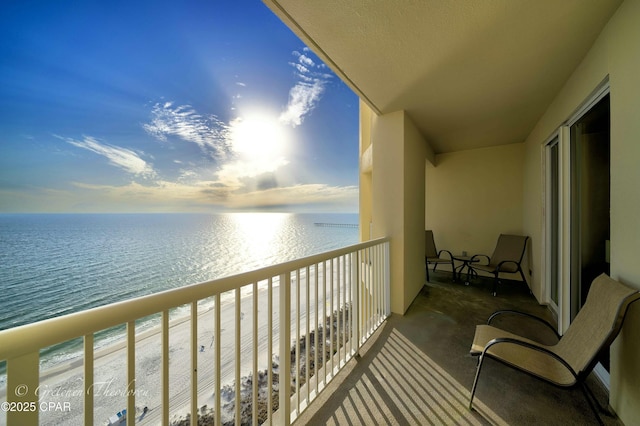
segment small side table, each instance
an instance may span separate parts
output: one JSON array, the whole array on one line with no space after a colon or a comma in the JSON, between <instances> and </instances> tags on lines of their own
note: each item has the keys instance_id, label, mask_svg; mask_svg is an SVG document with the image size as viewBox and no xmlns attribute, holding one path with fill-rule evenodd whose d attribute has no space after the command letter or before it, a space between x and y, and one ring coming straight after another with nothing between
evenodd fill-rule
<instances>
[{"instance_id":1,"label":"small side table","mask_svg":"<svg viewBox=\"0 0 640 426\"><path fill-rule=\"evenodd\" d=\"M458 266L459 267L454 267L454 281L456 278L461 276L466 266L467 269L467 280L465 281L465 285L469 285L471 276L477 276L477 272L472 268L471 264L476 263L480 261L479 259L473 259L473 256L461 255L452 255L453 260L456 261L462 262L462 265Z\"/></svg>"}]
</instances>

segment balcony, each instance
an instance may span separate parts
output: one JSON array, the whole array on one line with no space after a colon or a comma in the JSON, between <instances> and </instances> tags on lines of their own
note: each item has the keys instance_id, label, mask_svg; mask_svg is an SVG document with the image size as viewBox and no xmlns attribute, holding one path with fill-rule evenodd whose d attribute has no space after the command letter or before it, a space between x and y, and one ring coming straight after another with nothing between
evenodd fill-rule
<instances>
[{"instance_id":1,"label":"balcony","mask_svg":"<svg viewBox=\"0 0 640 426\"><path fill-rule=\"evenodd\" d=\"M0 332L0 359L7 359L7 400L35 405L35 411L9 412L0 424L31 424L56 422L55 411L41 405L56 396L61 401L80 396L74 407L77 423L100 424L126 410L127 424L168 424L206 415L217 424L240 424L240 418L256 424L597 424L579 390L561 390L491 361L487 362L476 395L474 412L467 408L476 362L467 354L476 324L483 322L496 309L517 309L545 316L549 312L538 304L523 284L503 285L499 297L492 297L482 277L469 286L450 282L450 273L435 273L404 315L389 315L389 241L381 239L240 275L154 295ZM84 347L82 360L74 362L83 374L79 394L54 395L41 390L50 378L47 372L38 373L39 349L80 336ZM119 365L127 388L106 405L112 416L104 415L106 392L97 395L101 358L94 350L96 332L123 322L126 326L124 348L126 362ZM158 353L156 369L161 380L156 403L148 403L141 369L143 346L155 346ZM185 304L191 310L186 322L186 358L176 356L168 311ZM156 344L150 344L135 331L140 319L158 312L162 319ZM210 346L201 345L203 316L214 325ZM602 405L606 405L606 394L593 376L589 383ZM224 391L204 392L223 388L242 398L243 404L229 404ZM172 373L177 363L186 369L182 388ZM522 333L523 324L516 321L500 325ZM543 340L552 337L537 329L524 330ZM253 377L262 378L273 392L264 392ZM210 408L204 408L203 392L213 397ZM602 416L607 425L619 424L615 418ZM212 363L203 362L205 354L211 356ZM291 325L279 330L279 323ZM214 304L205 308L208 299ZM32 391L41 388L40 396Z\"/></svg>"},{"instance_id":2,"label":"balcony","mask_svg":"<svg viewBox=\"0 0 640 426\"><path fill-rule=\"evenodd\" d=\"M497 298L490 295L491 279L479 277L468 286L452 282L449 272L430 272L431 282L426 285L403 316L392 314L360 351L360 357L350 363L331 384L329 389L300 417L300 424L401 424L424 425L430 424L511 425L539 424L552 425L598 425L580 389L560 389L491 360L485 363L474 401L474 412L468 409L469 396L475 373L476 359L468 355L476 324L485 323L489 315L499 309L514 309L529 312L551 320L549 311L538 303L522 282L510 282L501 286ZM510 317L508 322L501 322L498 326L514 332L524 333L550 343L554 341L551 333ZM593 372L587 383L601 405L607 407L607 394ZM621 425L618 419L601 414L605 425Z\"/></svg>"}]
</instances>

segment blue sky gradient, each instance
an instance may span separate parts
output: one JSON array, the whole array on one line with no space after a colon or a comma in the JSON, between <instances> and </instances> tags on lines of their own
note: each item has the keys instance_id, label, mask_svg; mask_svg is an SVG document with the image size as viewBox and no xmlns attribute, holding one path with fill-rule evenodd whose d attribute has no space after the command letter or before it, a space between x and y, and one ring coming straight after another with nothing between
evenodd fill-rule
<instances>
[{"instance_id":1,"label":"blue sky gradient","mask_svg":"<svg viewBox=\"0 0 640 426\"><path fill-rule=\"evenodd\" d=\"M358 99L349 88L259 1L89 1L83 2L7 1L0 4L0 212L196 212L249 210L357 212L358 184Z\"/></svg>"}]
</instances>

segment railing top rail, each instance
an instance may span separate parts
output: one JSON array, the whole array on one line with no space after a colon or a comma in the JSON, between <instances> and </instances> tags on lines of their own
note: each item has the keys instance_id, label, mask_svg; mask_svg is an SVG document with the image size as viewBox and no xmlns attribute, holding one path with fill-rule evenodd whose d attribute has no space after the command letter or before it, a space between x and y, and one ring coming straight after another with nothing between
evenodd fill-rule
<instances>
[{"instance_id":1,"label":"railing top rail","mask_svg":"<svg viewBox=\"0 0 640 426\"><path fill-rule=\"evenodd\" d=\"M29 324L0 331L0 361L31 353L45 347L70 340L97 331L106 329L160 312L223 293L255 282L259 282L337 257L388 242L389 238L385 237L298 259L238 274L122 301Z\"/></svg>"}]
</instances>

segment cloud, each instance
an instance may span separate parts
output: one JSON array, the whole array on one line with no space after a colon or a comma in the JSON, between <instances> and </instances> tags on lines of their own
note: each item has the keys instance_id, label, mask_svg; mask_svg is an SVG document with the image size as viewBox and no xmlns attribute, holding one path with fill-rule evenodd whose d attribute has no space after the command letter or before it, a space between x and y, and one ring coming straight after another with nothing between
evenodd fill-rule
<instances>
[{"instance_id":1,"label":"cloud","mask_svg":"<svg viewBox=\"0 0 640 426\"><path fill-rule=\"evenodd\" d=\"M290 66L295 70L295 74L298 81L289 91L289 98L287 106L280 116L280 121L293 127L299 126L303 122L305 117L313 110L324 93L326 85L332 76L330 73L325 72L326 66L321 63L318 65L309 57L305 54L296 51L292 53L297 57L297 62L291 62ZM308 52L307 47L302 52Z\"/></svg>"},{"instance_id":2,"label":"cloud","mask_svg":"<svg viewBox=\"0 0 640 426\"><path fill-rule=\"evenodd\" d=\"M275 158L268 162L262 161L261 159L247 160L240 160L226 163L217 172L218 179L226 186L237 188L239 189L243 186L242 182L243 178L252 178L265 173L272 173L290 162L283 157Z\"/></svg>"},{"instance_id":3,"label":"cloud","mask_svg":"<svg viewBox=\"0 0 640 426\"><path fill-rule=\"evenodd\" d=\"M215 181L203 181L188 183L157 181L152 184L145 185L135 182L120 186L87 184L76 182L72 184L77 188L90 192L82 197L87 206L110 206L131 211L207 211L218 209L255 209L285 206L294 210L311 206L330 206L333 210L348 211L357 211L358 195L358 186L334 187L322 184L295 185L248 192L241 192L234 188Z\"/></svg>"},{"instance_id":4,"label":"cloud","mask_svg":"<svg viewBox=\"0 0 640 426\"><path fill-rule=\"evenodd\" d=\"M238 194L234 194L225 201L225 206L229 208L267 208L273 206L298 206L321 205L341 206L342 209L348 208L357 209L358 203L358 186L352 186L336 187L323 184L306 184L304 185L297 185L260 190Z\"/></svg>"},{"instance_id":5,"label":"cloud","mask_svg":"<svg viewBox=\"0 0 640 426\"><path fill-rule=\"evenodd\" d=\"M135 152L129 149L101 143L96 139L90 136L84 136L84 140L78 140L57 136L61 139L74 146L85 149L105 157L110 164L122 169L134 175L146 178L153 178L157 175L153 168Z\"/></svg>"},{"instance_id":6,"label":"cloud","mask_svg":"<svg viewBox=\"0 0 640 426\"><path fill-rule=\"evenodd\" d=\"M221 182L226 188L240 189L243 185L243 179L250 178L265 173L271 173L290 163L285 157L286 140L285 127L274 113L273 117L267 113L252 111L248 116L236 118L225 124L213 116L205 118L189 105L175 106L173 102L166 102L162 104L158 103L152 109L150 122L143 125L146 132L160 140L166 140L172 135L183 141L197 144L206 151L213 151L216 167L215 173L208 173L209 177ZM192 181L198 176L193 170L181 170L179 182ZM174 164L184 164L181 160L175 159Z\"/></svg>"},{"instance_id":7,"label":"cloud","mask_svg":"<svg viewBox=\"0 0 640 426\"><path fill-rule=\"evenodd\" d=\"M305 65L309 67L315 67L315 65L314 61L310 58L304 55L305 54L300 54L298 57L300 63Z\"/></svg>"},{"instance_id":8,"label":"cloud","mask_svg":"<svg viewBox=\"0 0 640 426\"><path fill-rule=\"evenodd\" d=\"M288 170L281 170L290 163L286 157L290 127L299 126L318 104L332 75L322 63L310 57L306 48L300 52L292 52L296 60L289 63L295 74L295 83L289 92L288 103L280 115L258 110L250 110L226 123L214 116L202 114L190 105L164 101L156 103L151 107L149 120L141 126L147 134L160 141L183 142L197 145L211 161L194 163L183 158L175 158L172 162L180 167L178 176L172 181L164 180L137 154L130 150L102 143L90 136L79 141L63 137L70 144L103 155L112 164L138 177L153 178L144 182L133 181L125 185L94 185L78 182L72 183L88 201L86 205L98 210L112 204L114 208L135 211L186 211L219 209L249 209L315 206L338 206L338 210L357 210L358 188L354 186L334 187L322 184L294 185ZM236 82L237 86L246 87L244 82Z\"/></svg>"},{"instance_id":9,"label":"cloud","mask_svg":"<svg viewBox=\"0 0 640 426\"><path fill-rule=\"evenodd\" d=\"M194 108L189 105L174 106L172 102L166 102L162 104L156 102L151 112L151 121L143 125L144 130L149 134L160 140L165 141L171 136L176 137L184 141L194 143L215 157L224 157L228 151L227 138L228 126L214 115L204 116L198 114Z\"/></svg>"}]
</instances>

